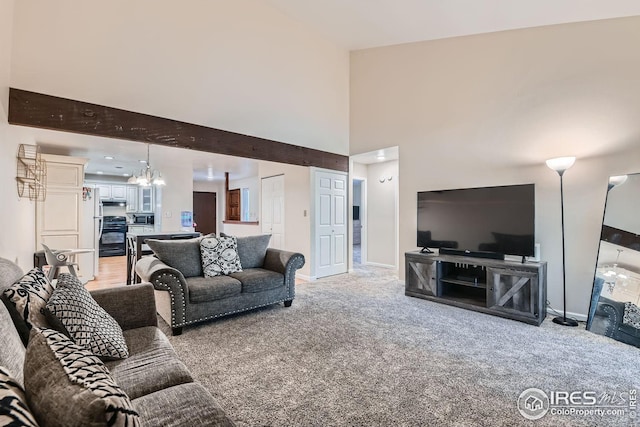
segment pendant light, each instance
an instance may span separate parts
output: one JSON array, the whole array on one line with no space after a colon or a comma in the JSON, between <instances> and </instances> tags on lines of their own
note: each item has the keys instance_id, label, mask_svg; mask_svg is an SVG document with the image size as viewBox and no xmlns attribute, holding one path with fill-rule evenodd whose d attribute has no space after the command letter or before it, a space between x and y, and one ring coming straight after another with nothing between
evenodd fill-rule
<instances>
[{"instance_id":1,"label":"pendant light","mask_svg":"<svg viewBox=\"0 0 640 427\"><path fill-rule=\"evenodd\" d=\"M146 168L141 170L139 176L133 175L129 178L127 182L131 184L137 184L146 187L152 185L158 186L162 186L166 185L161 173L156 170L152 170L150 166L150 145L148 142L147 147L147 153Z\"/></svg>"}]
</instances>

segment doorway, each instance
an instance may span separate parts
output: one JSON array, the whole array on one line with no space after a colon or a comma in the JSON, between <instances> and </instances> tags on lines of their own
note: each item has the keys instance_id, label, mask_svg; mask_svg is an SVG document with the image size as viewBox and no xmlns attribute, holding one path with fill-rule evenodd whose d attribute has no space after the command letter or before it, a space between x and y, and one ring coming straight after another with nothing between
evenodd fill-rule
<instances>
[{"instance_id":1,"label":"doorway","mask_svg":"<svg viewBox=\"0 0 640 427\"><path fill-rule=\"evenodd\" d=\"M193 191L193 218L195 231L203 234L204 235L214 233L216 233L217 215L217 196L215 192L205 192Z\"/></svg>"},{"instance_id":2,"label":"doorway","mask_svg":"<svg viewBox=\"0 0 640 427\"><path fill-rule=\"evenodd\" d=\"M364 210L365 206L364 201L364 192L365 184L364 179L353 178L353 207L352 218L353 226L352 230L353 260L354 265L364 263L362 250L363 242L363 226Z\"/></svg>"}]
</instances>

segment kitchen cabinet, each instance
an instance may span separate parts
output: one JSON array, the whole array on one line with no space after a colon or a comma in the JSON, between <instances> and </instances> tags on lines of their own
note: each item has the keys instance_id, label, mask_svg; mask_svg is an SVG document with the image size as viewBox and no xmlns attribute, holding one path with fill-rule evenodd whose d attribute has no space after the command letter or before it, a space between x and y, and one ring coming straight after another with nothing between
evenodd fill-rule
<instances>
[{"instance_id":1,"label":"kitchen cabinet","mask_svg":"<svg viewBox=\"0 0 640 427\"><path fill-rule=\"evenodd\" d=\"M72 249L80 247L82 229L83 209L82 194L84 165L88 159L64 156L43 154L42 158L46 161L47 180L46 185L47 196L45 200L36 202L36 250L42 250L42 242L54 249Z\"/></svg>"},{"instance_id":2,"label":"kitchen cabinet","mask_svg":"<svg viewBox=\"0 0 640 427\"><path fill-rule=\"evenodd\" d=\"M154 187L149 187L140 187L139 194L139 212L154 212Z\"/></svg>"},{"instance_id":3,"label":"kitchen cabinet","mask_svg":"<svg viewBox=\"0 0 640 427\"><path fill-rule=\"evenodd\" d=\"M102 200L112 199L111 192L111 185L103 184L96 184L95 188L99 190L100 198Z\"/></svg>"},{"instance_id":4,"label":"kitchen cabinet","mask_svg":"<svg viewBox=\"0 0 640 427\"><path fill-rule=\"evenodd\" d=\"M138 201L139 187L136 185L131 185L126 187L126 212L129 213L138 211Z\"/></svg>"},{"instance_id":5,"label":"kitchen cabinet","mask_svg":"<svg viewBox=\"0 0 640 427\"><path fill-rule=\"evenodd\" d=\"M126 191L127 187L124 185L111 185L111 198L114 199L122 199L122 200L126 199Z\"/></svg>"},{"instance_id":6,"label":"kitchen cabinet","mask_svg":"<svg viewBox=\"0 0 640 427\"><path fill-rule=\"evenodd\" d=\"M100 195L100 200L111 200L113 199L122 200L126 199L127 194L126 192L127 186L119 184L116 185L112 184L96 184L95 187L99 189Z\"/></svg>"}]
</instances>

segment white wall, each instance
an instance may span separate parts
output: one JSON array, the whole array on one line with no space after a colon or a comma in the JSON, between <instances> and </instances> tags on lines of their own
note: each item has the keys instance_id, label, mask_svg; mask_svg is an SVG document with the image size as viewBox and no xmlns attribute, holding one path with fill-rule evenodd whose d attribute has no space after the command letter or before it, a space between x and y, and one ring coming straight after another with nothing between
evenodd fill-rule
<instances>
[{"instance_id":1,"label":"white wall","mask_svg":"<svg viewBox=\"0 0 640 427\"><path fill-rule=\"evenodd\" d=\"M11 85L23 89L160 116L348 155L349 101L349 53L324 40L312 29L305 27L261 0L135 0L114 0L102 3L68 0L15 2L15 12Z\"/></svg>"},{"instance_id":2,"label":"white wall","mask_svg":"<svg viewBox=\"0 0 640 427\"><path fill-rule=\"evenodd\" d=\"M565 188L568 312L584 313L588 311L608 176L640 171L640 84L640 58L635 47L640 41L640 17L526 29L358 51L351 53L351 104L350 153L357 154L387 147L391 141L400 147L399 168L400 181L399 254L415 249L416 191L534 182L536 186L536 240L541 243L542 259L548 261L548 297L553 307L562 308L562 282L559 177L543 164L546 159L563 155L576 155L578 159L574 167L565 173Z\"/></svg>"},{"instance_id":3,"label":"white wall","mask_svg":"<svg viewBox=\"0 0 640 427\"><path fill-rule=\"evenodd\" d=\"M33 267L33 255L35 248L35 202L18 198L15 178L17 169L16 160L19 145L22 141L15 129L7 124L8 90L10 83L10 72L14 0L2 0L0 4L0 148L0 197L2 204L0 211L0 257L18 262L23 271Z\"/></svg>"},{"instance_id":4,"label":"white wall","mask_svg":"<svg viewBox=\"0 0 640 427\"><path fill-rule=\"evenodd\" d=\"M189 211L193 212L193 170L191 164L177 162L170 166L166 165L162 168L161 172L166 184L156 192L156 208L160 208L161 215L160 228L162 232L170 232L184 230L192 231L193 227L184 228L181 224L181 211ZM167 158L178 158L171 153L181 149L159 146L154 148L154 156L161 156ZM153 155L150 162L153 170Z\"/></svg>"},{"instance_id":5,"label":"white wall","mask_svg":"<svg viewBox=\"0 0 640 427\"><path fill-rule=\"evenodd\" d=\"M398 160L367 165L367 221L367 263L397 268L398 264L397 259L398 254L397 233L396 229L397 225L398 167ZM384 183L379 181L384 177Z\"/></svg>"}]
</instances>

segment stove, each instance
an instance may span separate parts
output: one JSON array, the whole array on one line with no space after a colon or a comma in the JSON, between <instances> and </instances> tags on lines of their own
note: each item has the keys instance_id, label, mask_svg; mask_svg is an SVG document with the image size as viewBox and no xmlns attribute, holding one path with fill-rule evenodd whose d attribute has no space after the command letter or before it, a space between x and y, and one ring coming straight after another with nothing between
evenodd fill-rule
<instances>
[{"instance_id":1,"label":"stove","mask_svg":"<svg viewBox=\"0 0 640 427\"><path fill-rule=\"evenodd\" d=\"M127 218L124 216L105 216L104 218L103 229L99 244L99 257L116 256L122 256L126 254L126 244Z\"/></svg>"}]
</instances>

